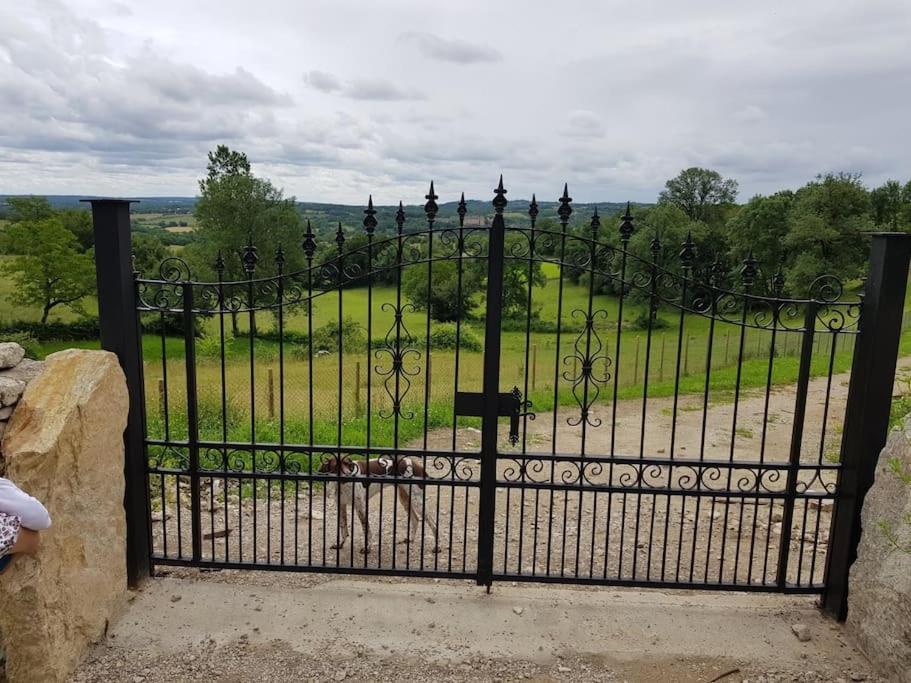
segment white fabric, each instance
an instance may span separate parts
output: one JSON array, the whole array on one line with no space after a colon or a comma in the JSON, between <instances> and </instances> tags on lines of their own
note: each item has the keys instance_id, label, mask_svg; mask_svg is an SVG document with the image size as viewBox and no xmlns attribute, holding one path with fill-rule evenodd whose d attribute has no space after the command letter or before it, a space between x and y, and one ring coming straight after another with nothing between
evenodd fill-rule
<instances>
[{"instance_id":1,"label":"white fabric","mask_svg":"<svg viewBox=\"0 0 911 683\"><path fill-rule=\"evenodd\" d=\"M0 513L18 517L22 527L38 531L48 529L51 525L51 520L48 512L43 504L17 487L14 483L7 479L0 477Z\"/></svg>"}]
</instances>

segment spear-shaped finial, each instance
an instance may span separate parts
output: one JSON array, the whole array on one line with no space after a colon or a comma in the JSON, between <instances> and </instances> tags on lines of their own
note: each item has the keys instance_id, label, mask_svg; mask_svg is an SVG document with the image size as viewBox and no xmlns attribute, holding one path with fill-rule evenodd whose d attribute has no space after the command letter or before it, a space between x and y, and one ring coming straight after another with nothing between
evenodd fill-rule
<instances>
[{"instance_id":1,"label":"spear-shaped finial","mask_svg":"<svg viewBox=\"0 0 911 683\"><path fill-rule=\"evenodd\" d=\"M561 222L565 228L565 226L569 219L573 211L571 205L572 199L568 193L568 184L565 183L562 197L559 200L560 205L557 212Z\"/></svg>"},{"instance_id":2,"label":"spear-shaped finial","mask_svg":"<svg viewBox=\"0 0 911 683\"><path fill-rule=\"evenodd\" d=\"M597 238L600 227L600 217L598 213L597 207L594 207L593 215L590 222L590 226L592 234L593 239Z\"/></svg>"},{"instance_id":3,"label":"spear-shaped finial","mask_svg":"<svg viewBox=\"0 0 911 683\"><path fill-rule=\"evenodd\" d=\"M740 271L742 283L746 289L752 287L756 280L758 274L757 261L753 255L752 247L748 253L747 257L743 261L742 267Z\"/></svg>"},{"instance_id":4,"label":"spear-shaped finial","mask_svg":"<svg viewBox=\"0 0 911 683\"><path fill-rule=\"evenodd\" d=\"M308 218L307 223L307 230L302 245L304 252L308 259L312 259L316 249L316 243L310 220Z\"/></svg>"},{"instance_id":5,"label":"spear-shaped finial","mask_svg":"<svg viewBox=\"0 0 911 683\"><path fill-rule=\"evenodd\" d=\"M494 190L495 196L492 203L497 214L501 214L508 203L506 197L507 191L504 187L502 173L499 179L498 187Z\"/></svg>"},{"instance_id":6,"label":"spear-shaped finial","mask_svg":"<svg viewBox=\"0 0 911 683\"><path fill-rule=\"evenodd\" d=\"M403 230L403 226L406 218L402 202L400 201L395 217L395 221L397 225L397 230L400 235Z\"/></svg>"},{"instance_id":7,"label":"spear-shaped finial","mask_svg":"<svg viewBox=\"0 0 911 683\"><path fill-rule=\"evenodd\" d=\"M242 262L245 272L252 274L255 270L258 260L257 249L253 244L252 233L248 235L248 241L246 246L244 247L242 255Z\"/></svg>"},{"instance_id":8,"label":"spear-shaped finial","mask_svg":"<svg viewBox=\"0 0 911 683\"><path fill-rule=\"evenodd\" d=\"M532 199L529 205L528 213L533 224L534 224L539 213L539 208L537 203L535 194L533 193Z\"/></svg>"},{"instance_id":9,"label":"spear-shaped finial","mask_svg":"<svg viewBox=\"0 0 911 683\"><path fill-rule=\"evenodd\" d=\"M339 220L335 240L337 244L339 252L343 251L343 247L345 240L344 233L341 222Z\"/></svg>"},{"instance_id":10,"label":"spear-shaped finial","mask_svg":"<svg viewBox=\"0 0 911 683\"><path fill-rule=\"evenodd\" d=\"M621 221L619 229L621 240L624 243L628 243L635 230L634 221L631 211L631 207L629 201L627 203L626 209Z\"/></svg>"},{"instance_id":11,"label":"spear-shaped finial","mask_svg":"<svg viewBox=\"0 0 911 683\"><path fill-rule=\"evenodd\" d=\"M681 246L681 250L679 255L682 268L688 270L692 268L694 264L696 255L695 243L693 242L691 231L690 231Z\"/></svg>"},{"instance_id":12,"label":"spear-shaped finial","mask_svg":"<svg viewBox=\"0 0 911 683\"><path fill-rule=\"evenodd\" d=\"M428 200L425 204L424 209L428 221L432 224L438 211L438 206L435 200L439 197L434 192L434 183L431 179L429 192L424 198Z\"/></svg>"},{"instance_id":13,"label":"spear-shaped finial","mask_svg":"<svg viewBox=\"0 0 911 683\"><path fill-rule=\"evenodd\" d=\"M457 212L459 219L459 224L461 228L464 224L464 220L467 213L467 204L466 204L464 192L462 192L459 203L458 202Z\"/></svg>"},{"instance_id":14,"label":"spear-shaped finial","mask_svg":"<svg viewBox=\"0 0 911 683\"><path fill-rule=\"evenodd\" d=\"M363 220L363 225L368 236L372 236L377 226L377 220L375 217L376 212L373 206L372 197L372 193L368 199L368 204L367 209L364 210L365 217Z\"/></svg>"}]
</instances>

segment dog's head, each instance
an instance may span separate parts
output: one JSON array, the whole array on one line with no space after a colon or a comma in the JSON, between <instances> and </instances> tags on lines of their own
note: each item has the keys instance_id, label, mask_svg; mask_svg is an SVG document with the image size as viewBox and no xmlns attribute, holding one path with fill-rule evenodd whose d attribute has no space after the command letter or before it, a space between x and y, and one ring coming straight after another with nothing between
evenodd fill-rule
<instances>
[{"instance_id":1,"label":"dog's head","mask_svg":"<svg viewBox=\"0 0 911 683\"><path fill-rule=\"evenodd\" d=\"M323 461L317 471L323 474L349 474L354 471L355 465L349 456L341 456L335 455Z\"/></svg>"}]
</instances>

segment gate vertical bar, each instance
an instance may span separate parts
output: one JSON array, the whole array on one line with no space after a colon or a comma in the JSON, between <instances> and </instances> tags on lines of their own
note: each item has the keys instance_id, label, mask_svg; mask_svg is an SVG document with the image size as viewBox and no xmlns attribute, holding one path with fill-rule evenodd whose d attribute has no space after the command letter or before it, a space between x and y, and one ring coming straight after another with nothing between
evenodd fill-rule
<instances>
[{"instance_id":1,"label":"gate vertical bar","mask_svg":"<svg viewBox=\"0 0 911 683\"><path fill-rule=\"evenodd\" d=\"M796 500L796 486L802 448L803 434L813 349L817 311L817 303L811 300L806 307L793 421L786 486L786 494L781 525L779 556L776 582L779 589L785 588L787 581L794 507Z\"/></svg>"},{"instance_id":2,"label":"gate vertical bar","mask_svg":"<svg viewBox=\"0 0 911 683\"><path fill-rule=\"evenodd\" d=\"M849 568L856 558L861 532L861 512L864 498L873 481L880 451L885 446L896 369L911 251L911 235L902 233L877 233L872 236L869 274L866 284L860 323L860 333L855 348L845 416L841 452L842 467L838 478L836 503L832 523L822 605L825 611L842 621L847 617Z\"/></svg>"},{"instance_id":3,"label":"gate vertical bar","mask_svg":"<svg viewBox=\"0 0 911 683\"><path fill-rule=\"evenodd\" d=\"M497 450L499 379L500 375L501 329L505 236L503 210L507 203L501 175L493 205L496 212L489 235L488 254L488 271L483 372L484 413L482 418L481 459L478 544L478 570L477 583L488 587L492 584Z\"/></svg>"},{"instance_id":4,"label":"gate vertical bar","mask_svg":"<svg viewBox=\"0 0 911 683\"><path fill-rule=\"evenodd\" d=\"M130 226L130 200L94 199L85 201L91 204L93 227L101 348L116 354L125 376L128 390L129 410L127 425L124 435L124 470L125 482L124 505L126 517L126 559L128 584L133 587L150 574L150 516L144 443L146 431L140 325L136 305L136 283L133 271Z\"/></svg>"},{"instance_id":5,"label":"gate vertical bar","mask_svg":"<svg viewBox=\"0 0 911 683\"><path fill-rule=\"evenodd\" d=\"M191 282L183 282L182 287L184 340L187 401L188 439L191 492L191 533L193 561L201 561L201 512L199 466L198 402L196 372L195 337L195 324L193 310L193 286Z\"/></svg>"}]
</instances>

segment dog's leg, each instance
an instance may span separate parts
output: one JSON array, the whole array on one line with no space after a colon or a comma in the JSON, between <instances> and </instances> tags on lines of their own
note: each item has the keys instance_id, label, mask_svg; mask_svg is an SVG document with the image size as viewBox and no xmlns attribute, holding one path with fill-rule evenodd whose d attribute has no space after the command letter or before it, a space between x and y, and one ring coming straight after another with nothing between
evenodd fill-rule
<instances>
[{"instance_id":1,"label":"dog's leg","mask_svg":"<svg viewBox=\"0 0 911 683\"><path fill-rule=\"evenodd\" d=\"M433 553L439 553L441 549L438 543L438 529L431 515L427 515L422 521L430 527L431 533L429 543ZM412 498L411 505L411 514L413 515L416 525L418 522L418 517L417 506ZM422 497L426 495L427 490L426 486L421 486L421 493Z\"/></svg>"},{"instance_id":2,"label":"dog's leg","mask_svg":"<svg viewBox=\"0 0 911 683\"><path fill-rule=\"evenodd\" d=\"M409 514L412 514L412 509L411 498L405 485L398 485L396 488L396 497L402 508L407 520ZM404 537L399 542L399 544L407 544L412 541L408 532L415 527L412 523L410 530L408 524L406 524L406 532Z\"/></svg>"},{"instance_id":3,"label":"dog's leg","mask_svg":"<svg viewBox=\"0 0 911 683\"><path fill-rule=\"evenodd\" d=\"M354 508L361 523L364 535L364 547L359 550L363 554L369 554L371 541L370 538L368 518L366 512L366 495L355 495Z\"/></svg>"},{"instance_id":4,"label":"dog's leg","mask_svg":"<svg viewBox=\"0 0 911 683\"><path fill-rule=\"evenodd\" d=\"M347 509L348 503L343 497L339 497L338 502L338 530L337 543L330 546L333 550L341 548L345 545L348 537L348 528Z\"/></svg>"}]
</instances>

